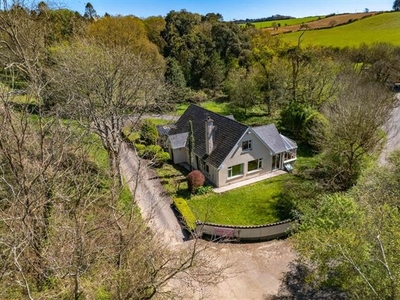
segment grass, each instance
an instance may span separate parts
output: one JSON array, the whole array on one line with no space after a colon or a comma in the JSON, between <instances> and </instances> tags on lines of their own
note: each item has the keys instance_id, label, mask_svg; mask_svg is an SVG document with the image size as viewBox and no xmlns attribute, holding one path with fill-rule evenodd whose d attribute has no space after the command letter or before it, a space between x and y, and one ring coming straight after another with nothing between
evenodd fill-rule
<instances>
[{"instance_id":1,"label":"grass","mask_svg":"<svg viewBox=\"0 0 400 300\"><path fill-rule=\"evenodd\" d=\"M317 20L320 18L324 18L323 17L313 16L314 17L295 18L291 19L277 20L261 22L257 22L251 23L257 28L263 28L272 27L274 22L276 24L281 24L281 27L295 25L306 23ZM241 26L245 26L245 24L241 24Z\"/></svg>"},{"instance_id":2,"label":"grass","mask_svg":"<svg viewBox=\"0 0 400 300\"><path fill-rule=\"evenodd\" d=\"M197 105L219 114L224 115L233 115L236 120L250 126L255 126L268 124L276 122L276 116L266 116L265 106L260 105L256 105L251 107L247 109L247 114L244 113L244 109L238 107L233 103L223 102L207 101ZM190 104L180 104L177 108L177 115L181 116Z\"/></svg>"},{"instance_id":3,"label":"grass","mask_svg":"<svg viewBox=\"0 0 400 300\"><path fill-rule=\"evenodd\" d=\"M228 103L224 102L207 101L196 105L198 105L213 112L218 113L224 115L230 114L229 112ZM183 114L190 104L188 103L183 103L178 106L176 111L179 116Z\"/></svg>"},{"instance_id":4,"label":"grass","mask_svg":"<svg viewBox=\"0 0 400 300\"><path fill-rule=\"evenodd\" d=\"M334 27L330 29L316 30L307 31L303 36L303 45L315 45L339 47L340 48L348 46L358 46L363 43L367 44L371 44L379 42L384 42L396 45L400 45L400 12L392 12L390 13L383 13L351 23L346 25ZM284 41L292 43L297 43L300 32L284 34L282 37Z\"/></svg>"},{"instance_id":5,"label":"grass","mask_svg":"<svg viewBox=\"0 0 400 300\"><path fill-rule=\"evenodd\" d=\"M276 208L278 200L283 189L284 183L292 177L289 174L279 176L220 194L211 193L206 195L192 197L188 202L190 208L191 208L197 219L208 222L221 224L234 225L258 225L271 223L280 221L280 217Z\"/></svg>"},{"instance_id":6,"label":"grass","mask_svg":"<svg viewBox=\"0 0 400 300\"><path fill-rule=\"evenodd\" d=\"M185 199L197 220L221 224L232 225L259 225L281 221L277 205L279 199L283 189L284 183L293 179L293 175L289 174L279 176L220 194L217 194L212 192L205 195L199 195L191 196L188 190L185 178L187 171L179 166L173 166L165 163L162 169L156 169L161 182L169 195L173 197L177 197Z\"/></svg>"}]
</instances>

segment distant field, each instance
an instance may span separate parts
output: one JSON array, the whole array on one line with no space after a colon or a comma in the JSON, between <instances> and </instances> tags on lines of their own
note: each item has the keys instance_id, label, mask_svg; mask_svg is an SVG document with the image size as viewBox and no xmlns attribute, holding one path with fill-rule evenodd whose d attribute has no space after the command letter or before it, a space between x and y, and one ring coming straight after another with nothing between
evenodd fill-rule
<instances>
[{"instance_id":1,"label":"distant field","mask_svg":"<svg viewBox=\"0 0 400 300\"><path fill-rule=\"evenodd\" d=\"M319 17L315 20L310 21L308 22L304 22L308 28L313 29L330 28L334 26L341 25L349 23L368 17L372 16L376 14L376 12L371 12L367 13L350 13L344 14L332 15L328 17ZM268 31L273 35L283 33L287 33L294 32L300 30L303 23L299 23L301 24L296 24L278 28L277 30L272 28L264 28Z\"/></svg>"},{"instance_id":2,"label":"distant field","mask_svg":"<svg viewBox=\"0 0 400 300\"><path fill-rule=\"evenodd\" d=\"M393 12L389 13L384 13L376 15L348 24L327 29L317 30L308 30L303 36L303 45L316 45L340 47L353 46L357 46L363 43L368 44L372 44L378 42L385 42L400 45L400 12ZM287 42L296 43L301 32L292 32L294 33L283 34L282 39Z\"/></svg>"},{"instance_id":3,"label":"distant field","mask_svg":"<svg viewBox=\"0 0 400 300\"><path fill-rule=\"evenodd\" d=\"M257 28L265 28L274 26L271 24L275 23L278 24L278 22L281 26L279 27L283 27L295 25L306 23L317 20L320 18L325 18L316 16L314 17L297 18L291 19L277 20L271 21L259 22L251 23Z\"/></svg>"}]
</instances>

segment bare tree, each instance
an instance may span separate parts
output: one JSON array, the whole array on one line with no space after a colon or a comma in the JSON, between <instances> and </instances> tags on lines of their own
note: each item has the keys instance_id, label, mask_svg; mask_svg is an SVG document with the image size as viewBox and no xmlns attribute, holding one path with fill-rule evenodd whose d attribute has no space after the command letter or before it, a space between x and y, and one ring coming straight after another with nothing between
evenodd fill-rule
<instances>
[{"instance_id":1,"label":"bare tree","mask_svg":"<svg viewBox=\"0 0 400 300\"><path fill-rule=\"evenodd\" d=\"M112 176L121 183L121 176L119 167L121 140L121 131L126 115L132 112L138 116L160 104L160 97L164 90L162 78L163 66L155 64L147 59L144 55L134 54L126 48L116 47L111 49L82 41L69 46L58 49L54 59L58 66L54 84L63 94L67 100L68 115L75 117L85 125L90 124L93 130L100 138L104 148L108 151L111 172Z\"/></svg>"},{"instance_id":2,"label":"bare tree","mask_svg":"<svg viewBox=\"0 0 400 300\"><path fill-rule=\"evenodd\" d=\"M361 77L354 74L342 76L340 82L340 91L337 99L326 104L323 109L323 113L326 118L327 122L320 123L318 127L313 133L320 147L325 153L324 167L328 169L329 186L341 189L347 188L354 184L360 172L364 158L372 154L381 149L382 143L384 136L382 128L387 121L392 111L395 104L393 94L389 93L381 84L373 82L367 81Z\"/></svg>"}]
</instances>

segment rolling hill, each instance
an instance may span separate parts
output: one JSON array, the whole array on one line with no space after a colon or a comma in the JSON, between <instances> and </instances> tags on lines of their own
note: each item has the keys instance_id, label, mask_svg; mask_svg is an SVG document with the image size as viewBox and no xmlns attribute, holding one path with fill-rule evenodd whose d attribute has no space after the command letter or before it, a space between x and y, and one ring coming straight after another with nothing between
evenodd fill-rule
<instances>
[{"instance_id":1,"label":"rolling hill","mask_svg":"<svg viewBox=\"0 0 400 300\"><path fill-rule=\"evenodd\" d=\"M303 35L302 40L303 45L317 45L338 47L357 46L363 43L367 44L371 44L379 42L385 42L400 45L400 12L388 12L375 15L367 18L363 18L358 21L339 26L335 26L328 29L313 30L309 30ZM293 33L282 34L282 40L293 43L297 43L299 37L302 32L298 31Z\"/></svg>"}]
</instances>

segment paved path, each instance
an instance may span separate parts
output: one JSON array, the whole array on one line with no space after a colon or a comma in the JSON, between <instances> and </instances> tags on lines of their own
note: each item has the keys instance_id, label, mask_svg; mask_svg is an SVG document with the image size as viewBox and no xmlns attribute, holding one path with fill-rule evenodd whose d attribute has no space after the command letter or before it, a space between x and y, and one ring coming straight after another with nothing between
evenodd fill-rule
<instances>
[{"instance_id":1,"label":"paved path","mask_svg":"<svg viewBox=\"0 0 400 300\"><path fill-rule=\"evenodd\" d=\"M248 185L257 182L270 178L287 173L286 171L281 170L278 170L271 172L261 176L259 176L245 180L227 185L219 188L215 188L212 190L216 193L221 193L234 189Z\"/></svg>"},{"instance_id":2,"label":"paved path","mask_svg":"<svg viewBox=\"0 0 400 300\"><path fill-rule=\"evenodd\" d=\"M121 153L121 169L124 176L139 208L140 208L143 219L148 222L148 226L162 239L165 240L166 244L172 247L175 245L183 243L184 237L181 227L171 208L171 199L164 194L164 190L159 180L154 171L144 165L144 160L140 160L134 150L130 148L123 142Z\"/></svg>"}]
</instances>

